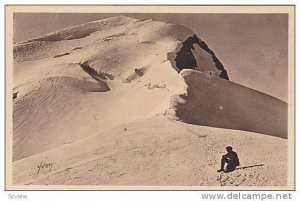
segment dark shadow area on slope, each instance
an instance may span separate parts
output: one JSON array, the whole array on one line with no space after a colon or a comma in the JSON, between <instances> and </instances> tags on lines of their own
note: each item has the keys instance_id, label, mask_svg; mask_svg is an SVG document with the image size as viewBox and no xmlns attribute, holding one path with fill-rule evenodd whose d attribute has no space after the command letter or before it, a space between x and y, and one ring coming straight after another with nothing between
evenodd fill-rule
<instances>
[{"instance_id":1,"label":"dark shadow area on slope","mask_svg":"<svg viewBox=\"0 0 300 201\"><path fill-rule=\"evenodd\" d=\"M79 64L82 69L94 79L97 81L101 82L106 79L114 80L114 76L110 74L100 72L100 73L95 70L95 69L90 66L88 61L84 61L86 62L83 62Z\"/></svg>"},{"instance_id":2,"label":"dark shadow area on slope","mask_svg":"<svg viewBox=\"0 0 300 201\"><path fill-rule=\"evenodd\" d=\"M13 58L17 60L18 62L21 61L30 61L45 58L49 56L49 52L52 52L53 50L51 46L50 42L42 41L37 41L33 42L20 44L17 44L13 46ZM57 53L57 49L56 48L55 53ZM53 55L52 53L51 57Z\"/></svg>"},{"instance_id":3,"label":"dark shadow area on slope","mask_svg":"<svg viewBox=\"0 0 300 201\"><path fill-rule=\"evenodd\" d=\"M181 95L180 97L185 100L185 103L178 103L176 106L176 115L184 122L192 124L199 125L247 131L266 134L283 138L287 138L287 103L268 95L252 89L213 76L207 75L198 71L195 71L183 76L188 86L187 91L187 95Z\"/></svg>"},{"instance_id":4,"label":"dark shadow area on slope","mask_svg":"<svg viewBox=\"0 0 300 201\"><path fill-rule=\"evenodd\" d=\"M17 96L18 92L13 92L13 100L17 98Z\"/></svg>"},{"instance_id":5,"label":"dark shadow area on slope","mask_svg":"<svg viewBox=\"0 0 300 201\"><path fill-rule=\"evenodd\" d=\"M260 167L265 165L263 164L255 164L257 165L253 165L245 166L237 167L236 170L241 169L246 169L256 167Z\"/></svg>"},{"instance_id":6,"label":"dark shadow area on slope","mask_svg":"<svg viewBox=\"0 0 300 201\"><path fill-rule=\"evenodd\" d=\"M22 42L22 43L26 42L25 43L37 41L44 41L53 42L65 40L70 40L81 39L89 36L95 32L105 30L107 30L113 27L117 27L122 26L129 22L131 18L130 19L126 17L122 16L118 16L120 17L115 17L104 19L101 21L96 21L88 22L72 27L57 31L56 32L45 35ZM124 18L126 18L127 22L124 22Z\"/></svg>"},{"instance_id":7,"label":"dark shadow area on slope","mask_svg":"<svg viewBox=\"0 0 300 201\"><path fill-rule=\"evenodd\" d=\"M227 72L222 64L211 49L210 49L204 41L200 41L196 34L187 39L183 42L180 48L176 53L172 52L173 53L168 53L168 58L171 62L172 66L179 72L184 69L197 69L197 62L193 54L192 50L194 50L193 44L197 44L204 50L210 54L217 69L221 72L219 77L224 79L229 80L229 78Z\"/></svg>"},{"instance_id":8,"label":"dark shadow area on slope","mask_svg":"<svg viewBox=\"0 0 300 201\"><path fill-rule=\"evenodd\" d=\"M71 54L67 52L65 53L64 53L53 56L53 58L56 58L64 56Z\"/></svg>"},{"instance_id":9,"label":"dark shadow area on slope","mask_svg":"<svg viewBox=\"0 0 300 201\"><path fill-rule=\"evenodd\" d=\"M84 38L91 35L94 31L95 32L99 30L97 28L84 30L76 30L79 28L73 28L73 29L65 31L62 31L58 33L54 33L44 36L26 41L26 42L43 41L54 42L64 40L71 40Z\"/></svg>"},{"instance_id":10,"label":"dark shadow area on slope","mask_svg":"<svg viewBox=\"0 0 300 201\"><path fill-rule=\"evenodd\" d=\"M82 49L82 47L76 47L72 50L77 50Z\"/></svg>"}]
</instances>

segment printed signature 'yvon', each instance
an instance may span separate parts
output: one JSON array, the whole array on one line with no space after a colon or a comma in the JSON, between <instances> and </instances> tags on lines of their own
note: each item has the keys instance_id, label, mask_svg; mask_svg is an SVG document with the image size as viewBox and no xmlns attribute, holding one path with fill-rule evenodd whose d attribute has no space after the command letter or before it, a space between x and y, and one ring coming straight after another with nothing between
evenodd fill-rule
<instances>
[{"instance_id":1,"label":"printed signature 'yvon'","mask_svg":"<svg viewBox=\"0 0 300 201\"><path fill-rule=\"evenodd\" d=\"M43 170L48 171L46 172L50 172L52 170L53 164L54 163L46 163L42 161L41 162L38 166L37 164L38 170L37 174L38 174Z\"/></svg>"}]
</instances>

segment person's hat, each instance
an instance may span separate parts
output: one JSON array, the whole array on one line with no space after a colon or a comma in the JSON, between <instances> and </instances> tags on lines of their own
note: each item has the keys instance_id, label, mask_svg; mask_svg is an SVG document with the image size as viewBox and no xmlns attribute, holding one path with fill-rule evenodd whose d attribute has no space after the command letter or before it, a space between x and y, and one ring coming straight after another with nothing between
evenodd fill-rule
<instances>
[{"instance_id":1,"label":"person's hat","mask_svg":"<svg viewBox=\"0 0 300 201\"><path fill-rule=\"evenodd\" d=\"M227 150L231 150L234 149L230 146L227 146L226 149Z\"/></svg>"}]
</instances>

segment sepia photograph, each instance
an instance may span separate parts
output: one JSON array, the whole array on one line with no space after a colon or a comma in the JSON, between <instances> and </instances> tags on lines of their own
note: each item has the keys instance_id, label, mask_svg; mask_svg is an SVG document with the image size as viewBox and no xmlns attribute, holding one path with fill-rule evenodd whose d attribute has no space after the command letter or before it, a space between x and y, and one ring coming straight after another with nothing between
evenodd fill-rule
<instances>
[{"instance_id":1,"label":"sepia photograph","mask_svg":"<svg viewBox=\"0 0 300 201\"><path fill-rule=\"evenodd\" d=\"M6 132L5 136L6 154L6 190L295 190L295 183L294 72L294 6L75 6L20 6L6 5L6 57Z\"/></svg>"}]
</instances>

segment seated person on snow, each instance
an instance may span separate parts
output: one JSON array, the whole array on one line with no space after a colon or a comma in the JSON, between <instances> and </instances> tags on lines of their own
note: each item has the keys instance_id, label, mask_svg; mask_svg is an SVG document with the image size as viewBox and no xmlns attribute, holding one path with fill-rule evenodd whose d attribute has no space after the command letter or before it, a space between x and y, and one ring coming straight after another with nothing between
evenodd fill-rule
<instances>
[{"instance_id":1,"label":"seated person on snow","mask_svg":"<svg viewBox=\"0 0 300 201\"><path fill-rule=\"evenodd\" d=\"M237 166L241 165L240 164L239 159L237 153L233 151L231 146L226 146L227 154L223 155L221 161L221 169L216 172L223 172L221 171L227 172L231 172L235 170ZM227 163L226 169L224 169L225 163Z\"/></svg>"}]
</instances>

